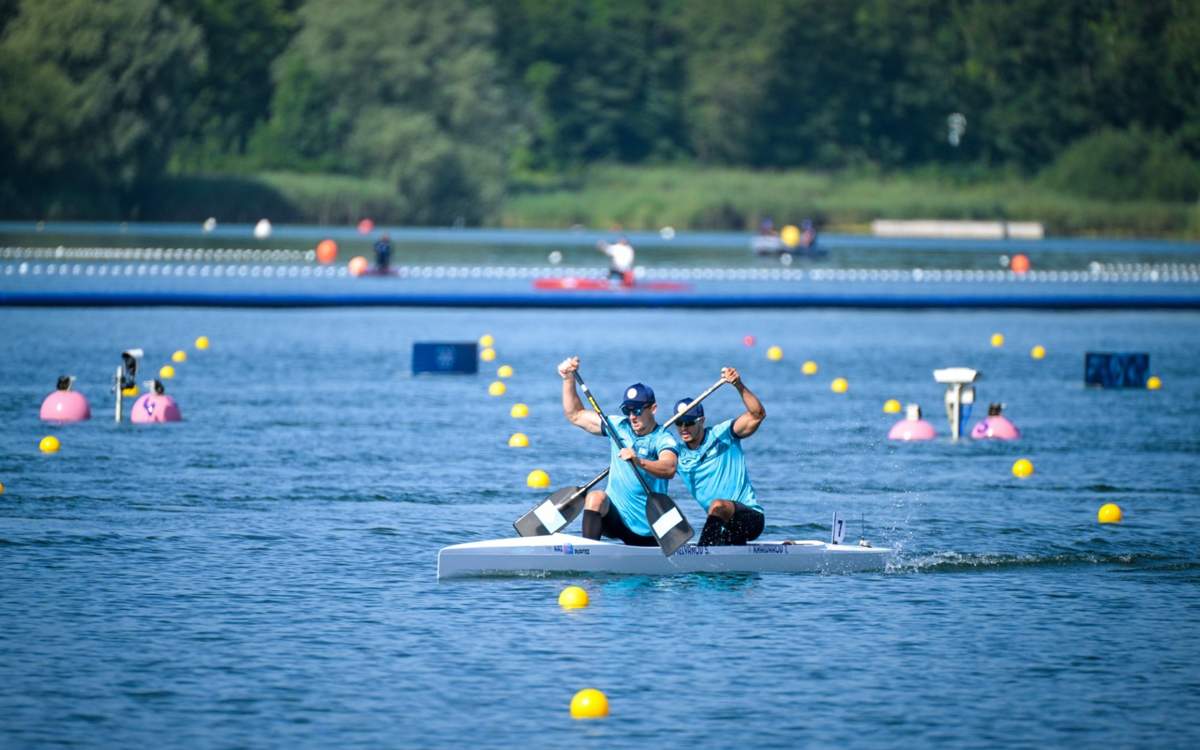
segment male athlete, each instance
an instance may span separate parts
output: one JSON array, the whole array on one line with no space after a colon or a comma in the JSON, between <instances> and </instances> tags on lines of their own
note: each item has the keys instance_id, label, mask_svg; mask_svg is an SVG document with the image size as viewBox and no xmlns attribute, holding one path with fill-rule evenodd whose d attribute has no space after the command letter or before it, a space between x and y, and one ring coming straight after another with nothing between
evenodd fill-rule
<instances>
[{"instance_id":1,"label":"male athlete","mask_svg":"<svg viewBox=\"0 0 1200 750\"><path fill-rule=\"evenodd\" d=\"M582 536L597 540L603 536L619 539L629 546L654 546L658 544L646 518L647 493L634 473L636 465L653 492L665 494L670 479L675 475L679 443L670 432L656 423L655 414L657 407L653 390L640 382L626 389L621 407L623 417L610 419L611 426L623 448L619 449L612 443L608 482L605 490L592 490L586 495L582 523ZM580 361L578 357L570 357L558 365L558 373L563 379L562 403L564 414L571 423L592 434L605 435L599 415L585 408L576 389L574 377Z\"/></svg>"},{"instance_id":2,"label":"male athlete","mask_svg":"<svg viewBox=\"0 0 1200 750\"><path fill-rule=\"evenodd\" d=\"M697 545L743 545L755 539L762 533L765 521L763 509L758 502L747 471L741 440L754 434L767 414L758 398L744 385L736 368L726 367L721 370L721 379L734 386L740 395L746 410L735 419L725 421L706 429L703 405L696 404L675 422L682 441L678 454L678 473L692 495L708 515ZM691 399L683 399L676 403L676 412L686 408Z\"/></svg>"}]
</instances>

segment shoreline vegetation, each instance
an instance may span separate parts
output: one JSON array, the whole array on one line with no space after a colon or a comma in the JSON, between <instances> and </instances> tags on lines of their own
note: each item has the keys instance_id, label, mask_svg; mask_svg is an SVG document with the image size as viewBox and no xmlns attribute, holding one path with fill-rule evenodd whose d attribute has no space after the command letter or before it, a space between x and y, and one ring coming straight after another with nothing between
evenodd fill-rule
<instances>
[{"instance_id":1,"label":"shoreline vegetation","mask_svg":"<svg viewBox=\"0 0 1200 750\"><path fill-rule=\"evenodd\" d=\"M1113 200L1072 195L1045 184L1046 180L1011 174L950 174L918 170L891 173L760 170L683 165L651 166L602 165L590 167L568 177L528 177L512 186L487 224L512 228L563 228L580 224L593 229L657 230L668 225L680 230L754 231L766 217L779 226L811 218L824 230L866 234L873 219L1005 220L1043 222L1048 236L1129 236L1200 239L1200 203L1158 200ZM388 181L329 174L265 172L246 176L176 176L164 178L138 210L135 220L196 221L212 215L223 221L252 223L265 215L278 223L351 224L366 216L379 223L403 223L402 200Z\"/></svg>"},{"instance_id":2,"label":"shoreline vegetation","mask_svg":"<svg viewBox=\"0 0 1200 750\"><path fill-rule=\"evenodd\" d=\"M779 226L812 218L821 229L855 230L876 219L955 219L1037 221L1052 234L1200 238L1200 0L1164 3L1093 0L1024 3L850 0L759 0L748 13L745 3L602 0L341 0L116 0L0 1L0 216L7 219L200 220L347 223L364 216L391 225L714 229L752 231L768 216Z\"/></svg>"}]
</instances>

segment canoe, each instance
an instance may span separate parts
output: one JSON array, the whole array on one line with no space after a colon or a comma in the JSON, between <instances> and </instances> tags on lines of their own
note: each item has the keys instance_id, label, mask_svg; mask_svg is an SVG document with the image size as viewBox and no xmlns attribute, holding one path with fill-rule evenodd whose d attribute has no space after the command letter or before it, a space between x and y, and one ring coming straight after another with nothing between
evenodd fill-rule
<instances>
[{"instance_id":1,"label":"canoe","mask_svg":"<svg viewBox=\"0 0 1200 750\"><path fill-rule=\"evenodd\" d=\"M690 285L678 282L662 281L636 282L633 286L627 286L604 279L580 277L541 277L533 279L533 288L540 290L567 291L655 291L659 292L668 291L673 292L690 290Z\"/></svg>"},{"instance_id":2,"label":"canoe","mask_svg":"<svg viewBox=\"0 0 1200 750\"><path fill-rule=\"evenodd\" d=\"M457 544L443 548L438 553L437 578L500 575L539 575L565 573L659 575L738 572L840 573L884 570L892 549L843 544L832 544L816 540L755 542L744 546L707 546L685 545L668 559L657 547L635 547L560 533L546 536L509 538Z\"/></svg>"}]
</instances>

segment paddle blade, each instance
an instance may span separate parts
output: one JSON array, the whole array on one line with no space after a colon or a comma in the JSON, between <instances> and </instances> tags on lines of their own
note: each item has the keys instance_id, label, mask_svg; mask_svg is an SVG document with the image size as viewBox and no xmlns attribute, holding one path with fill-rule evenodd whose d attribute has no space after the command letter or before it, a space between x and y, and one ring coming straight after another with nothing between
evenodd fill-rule
<instances>
[{"instance_id":1,"label":"paddle blade","mask_svg":"<svg viewBox=\"0 0 1200 750\"><path fill-rule=\"evenodd\" d=\"M576 486L558 490L512 524L519 536L525 537L554 534L566 527L582 512L586 493Z\"/></svg>"},{"instance_id":2,"label":"paddle blade","mask_svg":"<svg viewBox=\"0 0 1200 750\"><path fill-rule=\"evenodd\" d=\"M646 504L647 518L664 555L669 556L693 537L695 531L670 497L661 493L649 493Z\"/></svg>"}]
</instances>

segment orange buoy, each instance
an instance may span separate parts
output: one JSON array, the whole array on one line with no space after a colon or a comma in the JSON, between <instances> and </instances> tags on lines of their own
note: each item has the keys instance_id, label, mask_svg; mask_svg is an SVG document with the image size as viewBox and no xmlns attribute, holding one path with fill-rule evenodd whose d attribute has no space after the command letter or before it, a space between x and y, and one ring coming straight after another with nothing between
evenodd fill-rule
<instances>
[{"instance_id":1,"label":"orange buoy","mask_svg":"<svg viewBox=\"0 0 1200 750\"><path fill-rule=\"evenodd\" d=\"M336 242L331 239L324 239L316 246L316 256L319 263L323 265L328 265L334 262L336 258L338 249Z\"/></svg>"}]
</instances>

